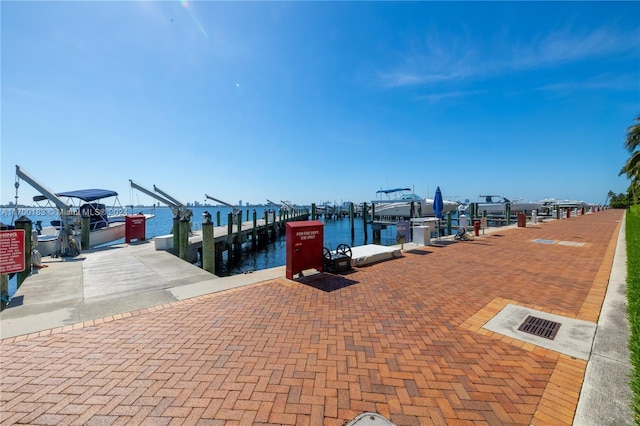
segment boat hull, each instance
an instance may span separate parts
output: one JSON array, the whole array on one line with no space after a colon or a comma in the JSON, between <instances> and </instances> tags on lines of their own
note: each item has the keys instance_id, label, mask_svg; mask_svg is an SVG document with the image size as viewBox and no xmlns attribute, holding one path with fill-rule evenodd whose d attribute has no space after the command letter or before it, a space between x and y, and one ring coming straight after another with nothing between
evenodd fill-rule
<instances>
[{"instance_id":1,"label":"boat hull","mask_svg":"<svg viewBox=\"0 0 640 426\"><path fill-rule=\"evenodd\" d=\"M504 215L507 203L478 203L477 208L477 214L481 216L486 212L487 215ZM538 210L542 208L542 203L521 203L513 202L509 204L509 209L512 214L519 212L524 212L529 213L533 211Z\"/></svg>"},{"instance_id":2,"label":"boat hull","mask_svg":"<svg viewBox=\"0 0 640 426\"><path fill-rule=\"evenodd\" d=\"M89 244L89 248L91 248L112 242L120 240L125 238L125 231L126 227L124 222L119 222L111 224L107 227L96 230L90 232L89 236L90 240ZM53 227L47 227L43 229L38 237L37 250L43 256L49 256L54 253L59 231ZM80 233L74 233L73 238L79 246L82 238Z\"/></svg>"},{"instance_id":3,"label":"boat hull","mask_svg":"<svg viewBox=\"0 0 640 426\"><path fill-rule=\"evenodd\" d=\"M414 207L415 211L413 215L411 213L411 202L378 202L374 203L375 212L374 217L379 218L387 217L392 218L428 217L434 217L435 213L433 207L433 202L428 200L424 200L419 203L414 201ZM442 214L444 215L457 209L458 203L448 201L444 201L443 210Z\"/></svg>"}]
</instances>

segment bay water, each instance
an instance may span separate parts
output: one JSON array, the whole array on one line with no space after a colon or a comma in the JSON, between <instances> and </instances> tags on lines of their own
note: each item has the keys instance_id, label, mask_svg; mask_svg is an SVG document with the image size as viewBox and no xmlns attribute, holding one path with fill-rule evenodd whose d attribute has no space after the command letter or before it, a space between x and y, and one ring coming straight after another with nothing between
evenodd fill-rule
<instances>
[{"instance_id":1,"label":"bay water","mask_svg":"<svg viewBox=\"0 0 640 426\"><path fill-rule=\"evenodd\" d=\"M259 249L255 250L248 244L244 244L240 256L235 257L230 263L224 254L222 264L216 265L216 274L220 276L228 276L286 265L286 248L285 233L281 232L274 241ZM371 225L367 224L367 237L365 240L365 225L362 217L355 217L354 222L354 234L352 239L349 217L345 217L336 219L321 217L317 219L324 223L324 247L334 249L340 244L346 244L352 247L374 243ZM114 213L143 214L151 214L155 216L146 222L146 238L150 239L157 236L170 234L173 223L173 211L168 207L129 207L124 211L119 211ZM204 206L200 207L192 207L191 230L197 231L202 229L202 218L205 211L211 214L215 226L226 226L231 208L222 206ZM49 226L49 221L58 219L54 209L43 210L38 208L24 208L18 215L24 215L34 222L41 221L43 226ZM256 206L242 208L242 222L252 221L254 209L258 218L262 218L266 209L275 210L269 207ZM389 245L396 244L396 230L394 226L381 231L381 239L376 244ZM2 212L2 222L6 224L13 224L15 212L3 207ZM17 283L15 275L9 282L9 297L13 295L17 289ZM122 244L125 240L120 240L109 244ZM277 218L279 212L275 209Z\"/></svg>"}]
</instances>

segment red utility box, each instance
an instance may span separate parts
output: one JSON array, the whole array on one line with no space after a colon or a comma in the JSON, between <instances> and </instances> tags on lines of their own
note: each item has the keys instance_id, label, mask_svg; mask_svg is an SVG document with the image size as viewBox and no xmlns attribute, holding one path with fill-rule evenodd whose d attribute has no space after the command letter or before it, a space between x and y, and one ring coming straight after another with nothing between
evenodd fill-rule
<instances>
[{"instance_id":1,"label":"red utility box","mask_svg":"<svg viewBox=\"0 0 640 426\"><path fill-rule=\"evenodd\" d=\"M526 214L522 212L521 212L517 214L517 227L526 227Z\"/></svg>"},{"instance_id":2,"label":"red utility box","mask_svg":"<svg viewBox=\"0 0 640 426\"><path fill-rule=\"evenodd\" d=\"M322 272L323 268L324 255L323 254L324 224L320 221L311 221L289 222L286 225L286 279L293 279L294 275L308 269L315 269Z\"/></svg>"},{"instance_id":3,"label":"red utility box","mask_svg":"<svg viewBox=\"0 0 640 426\"><path fill-rule=\"evenodd\" d=\"M129 243L133 240L142 241L146 239L145 232L146 234L146 220L144 215L125 215L125 242Z\"/></svg>"}]
</instances>

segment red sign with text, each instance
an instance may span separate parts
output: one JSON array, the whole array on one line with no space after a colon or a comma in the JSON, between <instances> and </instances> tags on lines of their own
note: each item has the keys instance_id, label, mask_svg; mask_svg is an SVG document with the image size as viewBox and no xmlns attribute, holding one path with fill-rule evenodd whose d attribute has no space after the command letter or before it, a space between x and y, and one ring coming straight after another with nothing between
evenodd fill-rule
<instances>
[{"instance_id":1,"label":"red sign with text","mask_svg":"<svg viewBox=\"0 0 640 426\"><path fill-rule=\"evenodd\" d=\"M25 231L22 229L15 229L13 230L4 230L0 231L0 274L6 274L20 272L25 270Z\"/></svg>"}]
</instances>

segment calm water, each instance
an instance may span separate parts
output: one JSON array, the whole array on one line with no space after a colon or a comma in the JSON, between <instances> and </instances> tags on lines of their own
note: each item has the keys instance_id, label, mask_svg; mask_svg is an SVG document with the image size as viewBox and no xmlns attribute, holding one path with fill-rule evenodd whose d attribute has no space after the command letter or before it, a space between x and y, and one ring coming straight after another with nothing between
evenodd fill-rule
<instances>
[{"instance_id":1,"label":"calm water","mask_svg":"<svg viewBox=\"0 0 640 426\"><path fill-rule=\"evenodd\" d=\"M239 274L244 272L271 268L286 265L286 244L283 232L276 240L265 247L255 251L249 245L245 245L238 259L232 264L228 262L225 254L222 265L217 265L217 275L223 276ZM351 238L350 221L347 217L341 219L319 219L324 225L324 246L332 249L343 243L353 247L373 243L373 233L370 225L367 225L368 240L364 239L364 224L362 218L354 218L354 239ZM170 234L173 221L173 215L171 209L167 207L130 208L128 213L136 213L155 214L154 218L147 221L146 226L146 237L150 239L156 236ZM200 230L202 226L202 214L207 210L212 216L214 226L218 226L217 216L220 212L220 226L226 226L228 215L232 209L227 207L193 207L192 230ZM33 222L40 220L44 226L48 226L50 221L58 218L53 210L46 212L39 210L26 208L18 213L28 216ZM394 226L381 232L381 240L378 244L391 245L396 244L396 231ZM2 223L11 224L13 212L8 209L2 209ZM16 282L15 277L9 281L9 292L12 296L16 290ZM246 215L246 208L242 213L242 221L252 220L253 208L249 208L249 220ZM265 207L255 207L257 218L262 218ZM123 243L123 239L113 243Z\"/></svg>"},{"instance_id":2,"label":"calm water","mask_svg":"<svg viewBox=\"0 0 640 426\"><path fill-rule=\"evenodd\" d=\"M233 264L228 263L226 257L221 268L216 273L222 276L243 273L248 271L266 269L286 265L286 245L284 233L266 247L256 251L246 244L238 261ZM341 219L319 219L324 225L324 246L333 249L339 244L344 243L350 246L357 246L373 243L373 233L370 225L367 225L368 241L364 240L364 224L362 218L354 218L354 237L352 241L349 218L345 217ZM172 225L172 213L170 209L165 207L136 210L136 212L156 214L154 218L148 221L146 229L148 238L159 235L165 235L170 233ZM200 230L202 225L202 213L207 210L212 216L214 226L218 226L217 217L217 212L220 212L220 226L227 226L228 213L232 210L226 207L217 208L193 208L192 230ZM387 245L395 244L396 236L395 228L391 228L382 231L380 244ZM264 208L255 208L258 219L263 216ZM247 221L246 210L243 210L242 221ZM249 208L249 221L252 220L253 208Z\"/></svg>"}]
</instances>

